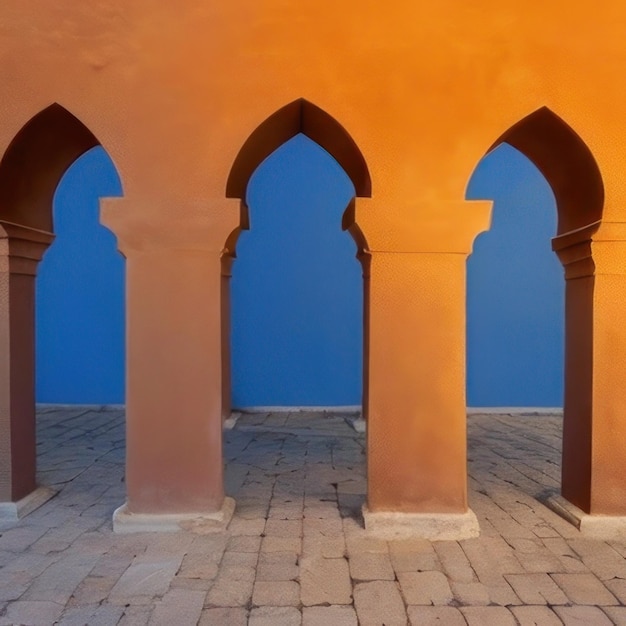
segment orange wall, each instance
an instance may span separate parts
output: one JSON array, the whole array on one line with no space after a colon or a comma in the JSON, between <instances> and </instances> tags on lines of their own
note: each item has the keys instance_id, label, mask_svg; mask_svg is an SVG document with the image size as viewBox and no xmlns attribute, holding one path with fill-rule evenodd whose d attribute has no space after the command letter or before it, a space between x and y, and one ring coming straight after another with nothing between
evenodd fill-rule
<instances>
[{"instance_id":1,"label":"orange wall","mask_svg":"<svg viewBox=\"0 0 626 626\"><path fill-rule=\"evenodd\" d=\"M128 334L129 506L137 512L215 509L221 500L220 255L228 235L239 223L239 201L224 196L231 164L250 133L277 109L302 97L318 106L347 129L365 158L372 181L372 199L358 199L355 218L372 253L371 302L369 335L370 503L372 510L462 512L465 508L464 361L465 258L477 233L489 227L489 202L464 203L466 184L479 159L512 125L544 106L566 121L585 142L598 163L604 187L604 223L593 237L602 237L604 274L625 273L622 248L612 245L626 234L609 223L626 221L626 185L622 171L626 153L624 4L621 0L606 1L599 12L583 2L509 2L444 0L436 3L351 1L329 4L318 1L253 0L173 3L119 0L81 5L65 0L39 3L5 0L0 8L0 120L0 152L31 117L56 100L83 122L108 151L120 173L125 198L104 203L103 220L113 230L128 261ZM597 280L593 308L605 315L593 328L600 340L593 348L600 372L625 358L621 332L607 321L614 292L608 281ZM601 385L591 393L607 428L594 442L605 452L612 433L610 416L626 407L626 392L612 388L607 398ZM534 159L543 159L541 134L533 137ZM548 165L558 163L561 155L553 143ZM176 472L160 463L165 447ZM621 472L612 464L605 476L609 482ZM418 344L424 361L418 363L410 354ZM621 489L611 489L610 504L621 498ZM434 441L440 457L424 447ZM550 183L560 184L558 166ZM599 355L603 340L612 347ZM410 481L421 476L419 489ZM567 187L562 197L575 197Z\"/></svg>"}]
</instances>

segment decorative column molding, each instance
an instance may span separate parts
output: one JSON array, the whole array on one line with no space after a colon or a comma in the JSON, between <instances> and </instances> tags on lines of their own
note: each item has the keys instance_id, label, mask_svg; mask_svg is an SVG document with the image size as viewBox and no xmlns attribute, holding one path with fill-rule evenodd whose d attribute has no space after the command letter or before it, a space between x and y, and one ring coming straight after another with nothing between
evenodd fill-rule
<instances>
[{"instance_id":1,"label":"decorative column molding","mask_svg":"<svg viewBox=\"0 0 626 626\"><path fill-rule=\"evenodd\" d=\"M39 261L54 238L53 234L0 220L0 520L16 520L49 499L53 493L50 489L36 487L35 379L35 278Z\"/></svg>"},{"instance_id":2,"label":"decorative column molding","mask_svg":"<svg viewBox=\"0 0 626 626\"><path fill-rule=\"evenodd\" d=\"M5 221L0 219L0 271L24 275L36 276L38 264L42 258L44 253L54 240L54 234Z\"/></svg>"},{"instance_id":3,"label":"decorative column molding","mask_svg":"<svg viewBox=\"0 0 626 626\"><path fill-rule=\"evenodd\" d=\"M550 499L551 506L587 534L601 538L626 537L626 439L622 435L626 427L626 391L623 380L626 363L626 328L623 323L623 312L626 301L626 222L596 222L586 227L562 235L553 239L553 247L564 266L566 282L565 383L561 496Z\"/></svg>"},{"instance_id":4,"label":"decorative column molding","mask_svg":"<svg viewBox=\"0 0 626 626\"><path fill-rule=\"evenodd\" d=\"M596 222L588 226L556 237L552 241L552 248L558 257L564 267L566 280L593 276L595 272L595 266L592 256L592 238L600 226L600 222Z\"/></svg>"}]
</instances>

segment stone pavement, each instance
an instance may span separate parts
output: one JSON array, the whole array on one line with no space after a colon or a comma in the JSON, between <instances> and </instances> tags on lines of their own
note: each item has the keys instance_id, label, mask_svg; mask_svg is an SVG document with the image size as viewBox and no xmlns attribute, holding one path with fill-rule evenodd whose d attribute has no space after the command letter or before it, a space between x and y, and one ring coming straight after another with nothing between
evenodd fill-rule
<instances>
[{"instance_id":1,"label":"stone pavement","mask_svg":"<svg viewBox=\"0 0 626 626\"><path fill-rule=\"evenodd\" d=\"M480 521L481 537L457 542L430 542L418 539L387 541L367 537L359 514L365 492L365 439L340 415L308 413L245 415L225 435L227 491L237 499L237 509L227 532L212 535L158 534L113 535L111 514L124 500L124 419L122 410L44 409L38 413L39 483L56 487L60 494L13 526L0 528L0 624L176 625L328 626L430 624L484 626L575 624L587 625L626 624L626 544L587 539L540 502L559 488L560 416L475 415L468 418L469 442L470 502Z\"/></svg>"}]
</instances>

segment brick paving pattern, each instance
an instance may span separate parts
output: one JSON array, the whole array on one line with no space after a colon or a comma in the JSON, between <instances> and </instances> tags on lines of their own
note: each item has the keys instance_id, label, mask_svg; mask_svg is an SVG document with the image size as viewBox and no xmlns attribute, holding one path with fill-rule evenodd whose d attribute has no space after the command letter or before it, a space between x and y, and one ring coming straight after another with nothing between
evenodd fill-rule
<instances>
[{"instance_id":1,"label":"brick paving pattern","mask_svg":"<svg viewBox=\"0 0 626 626\"><path fill-rule=\"evenodd\" d=\"M100 625L216 625L321 626L419 624L478 625L626 624L626 543L589 540L541 503L559 489L561 416L474 415L468 418L470 504L480 520L481 537L457 542L430 542L419 538L384 542L363 531L360 510L365 498L365 436L353 430L348 416L319 413L265 414L243 415L225 435L226 491L238 501L235 514L227 532L203 535L193 533L113 535L111 514L124 500L124 413L114 409L46 408L38 412L39 483L57 488L58 495L15 525L0 527L0 625L27 624Z\"/></svg>"}]
</instances>

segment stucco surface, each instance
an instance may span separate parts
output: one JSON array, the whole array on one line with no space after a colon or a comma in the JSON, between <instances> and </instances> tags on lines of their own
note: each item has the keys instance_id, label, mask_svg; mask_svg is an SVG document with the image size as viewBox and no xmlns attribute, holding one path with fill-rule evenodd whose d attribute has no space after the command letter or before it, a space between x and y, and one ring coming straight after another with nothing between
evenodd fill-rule
<instances>
[{"instance_id":1,"label":"stucco surface","mask_svg":"<svg viewBox=\"0 0 626 626\"><path fill-rule=\"evenodd\" d=\"M372 190L364 183L345 225L362 234L356 243L373 258L365 312L366 412L370 417L368 499L371 510L460 511L466 509L464 361L465 258L476 235L489 226L489 202L464 202L467 183L476 164L489 148L505 140L524 152L545 174L557 199L562 259L573 244L599 256L592 292L568 299L577 307L592 306L592 324L568 331L567 355L587 354L578 344L592 345L593 367L566 398L566 434L571 427L567 397L581 407L588 427L574 446L588 456L592 488L604 496L577 495L599 512L623 512L626 490L618 479L626 469L609 444L619 432L626 397L608 370L626 360L626 343L616 302L623 301L626 119L623 115L626 85L620 78L626 61L623 37L626 8L619 0L605 2L600 12L581 2L475 2L399 3L254 0L174 3L117 0L80 6L68 1L31 4L8 0L0 8L0 81L7 96L0 102L0 172L29 172L27 181L10 176L0 218L23 215L24 203L35 189L36 228L49 229L43 207L68 163L98 140L108 151L120 173L125 198L103 203L103 222L113 230L128 261L128 505L138 513L218 509L223 498L221 467L222 322L220 316L220 254L230 233L247 224L238 193L227 193L227 182L242 146L264 120L291 102L293 115L279 118L265 142L303 132L319 140L340 163L365 162ZM44 144L51 157L20 167L19 157ZM35 134L29 120L45 109L48 126ZM576 378L580 364L572 361L566 370Z\"/></svg>"}]
</instances>

